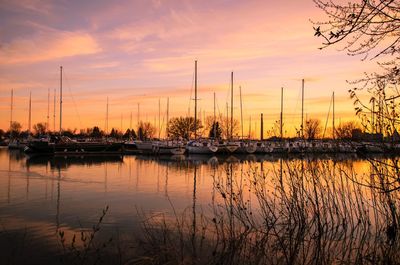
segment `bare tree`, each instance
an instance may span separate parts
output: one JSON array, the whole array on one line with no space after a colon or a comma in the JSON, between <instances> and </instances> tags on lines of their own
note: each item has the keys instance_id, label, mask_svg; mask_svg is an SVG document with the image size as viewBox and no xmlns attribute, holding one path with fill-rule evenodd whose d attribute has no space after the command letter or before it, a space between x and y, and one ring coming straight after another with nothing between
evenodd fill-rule
<instances>
[{"instance_id":1,"label":"bare tree","mask_svg":"<svg viewBox=\"0 0 400 265\"><path fill-rule=\"evenodd\" d=\"M47 124L43 122L39 123L38 123L33 126L34 132L35 130L36 135L41 135L46 133Z\"/></svg>"},{"instance_id":2,"label":"bare tree","mask_svg":"<svg viewBox=\"0 0 400 265\"><path fill-rule=\"evenodd\" d=\"M22 127L20 123L15 121L14 120L11 124L9 131L10 137L19 137L19 136L21 132Z\"/></svg>"},{"instance_id":3,"label":"bare tree","mask_svg":"<svg viewBox=\"0 0 400 265\"><path fill-rule=\"evenodd\" d=\"M138 130L138 138L142 140L149 139L153 138L156 132L156 128L149 122L140 122Z\"/></svg>"},{"instance_id":4,"label":"bare tree","mask_svg":"<svg viewBox=\"0 0 400 265\"><path fill-rule=\"evenodd\" d=\"M339 126L335 128L335 134L338 139L351 139L353 135L353 131L357 129L360 129L360 125L357 122L353 121L349 121L347 122L346 122L339 124Z\"/></svg>"},{"instance_id":5,"label":"bare tree","mask_svg":"<svg viewBox=\"0 0 400 265\"><path fill-rule=\"evenodd\" d=\"M309 118L311 119L306 120L304 132L306 139L311 140L315 139L319 137L321 132L321 123L319 119L315 119Z\"/></svg>"},{"instance_id":6,"label":"bare tree","mask_svg":"<svg viewBox=\"0 0 400 265\"><path fill-rule=\"evenodd\" d=\"M169 122L169 133L172 138L180 138L189 139L193 137L194 137L195 131L195 127L194 118L192 117L178 117L176 118L172 118ZM200 120L197 120L197 136L200 136L202 127Z\"/></svg>"},{"instance_id":7,"label":"bare tree","mask_svg":"<svg viewBox=\"0 0 400 265\"><path fill-rule=\"evenodd\" d=\"M352 87L348 90L354 102L356 114L361 118L363 127L371 133L381 133L387 135L392 135L396 132L396 128L400 121L398 115L400 106L395 100L400 97L397 87L400 83L400 72L399 68L400 58L400 0L369 0L351 1L345 4L334 1L313 0L317 7L324 11L327 16L327 21L314 22L315 36L322 38L323 40L321 49L334 45L342 45L341 49L346 51L351 56L362 56L361 61L368 59L373 60L379 58L378 66L379 72L365 73L363 77L349 82ZM361 100L360 91L367 91L370 95L370 100L366 102Z\"/></svg>"}]
</instances>

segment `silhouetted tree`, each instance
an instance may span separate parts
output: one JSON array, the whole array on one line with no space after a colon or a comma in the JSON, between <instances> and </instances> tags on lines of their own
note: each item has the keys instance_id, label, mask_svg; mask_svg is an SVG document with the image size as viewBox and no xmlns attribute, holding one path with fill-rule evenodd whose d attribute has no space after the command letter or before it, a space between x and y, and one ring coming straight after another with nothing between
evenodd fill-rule
<instances>
[{"instance_id":1,"label":"silhouetted tree","mask_svg":"<svg viewBox=\"0 0 400 265\"><path fill-rule=\"evenodd\" d=\"M195 125L194 118L192 117L178 117L176 118L172 118L169 122L169 133L170 137L175 138L180 138L189 139L194 137L195 131ZM201 133L202 125L200 120L197 120L198 137L199 135L200 137Z\"/></svg>"},{"instance_id":2,"label":"silhouetted tree","mask_svg":"<svg viewBox=\"0 0 400 265\"><path fill-rule=\"evenodd\" d=\"M9 131L10 137L11 138L18 138L20 135L22 126L21 125L19 122L13 121L11 124Z\"/></svg>"},{"instance_id":3,"label":"silhouetted tree","mask_svg":"<svg viewBox=\"0 0 400 265\"><path fill-rule=\"evenodd\" d=\"M99 128L98 126L94 126L90 134L88 135L91 137L96 138L100 138L104 135L103 134Z\"/></svg>"},{"instance_id":4,"label":"silhouetted tree","mask_svg":"<svg viewBox=\"0 0 400 265\"><path fill-rule=\"evenodd\" d=\"M210 138L214 138L219 139L222 137L222 130L220 126L219 127L219 123L218 121L214 123L213 123L209 131L208 137Z\"/></svg>"},{"instance_id":5,"label":"silhouetted tree","mask_svg":"<svg viewBox=\"0 0 400 265\"><path fill-rule=\"evenodd\" d=\"M147 122L140 122L138 130L138 138L141 140L147 140L153 138L155 134L156 130L156 129L151 123Z\"/></svg>"},{"instance_id":6,"label":"silhouetted tree","mask_svg":"<svg viewBox=\"0 0 400 265\"><path fill-rule=\"evenodd\" d=\"M349 122L342 123L336 128L335 129L335 134L336 138L341 139L352 139L353 135L353 132L357 129L359 129L361 131L360 127L357 123L353 121L349 121Z\"/></svg>"},{"instance_id":7,"label":"silhouetted tree","mask_svg":"<svg viewBox=\"0 0 400 265\"><path fill-rule=\"evenodd\" d=\"M67 129L68 130L63 130L62 133L63 136L66 136L72 138L75 136L76 128L75 130Z\"/></svg>"},{"instance_id":8,"label":"silhouetted tree","mask_svg":"<svg viewBox=\"0 0 400 265\"><path fill-rule=\"evenodd\" d=\"M124 139L136 139L137 137L135 132L134 129L127 129L127 130L123 136Z\"/></svg>"},{"instance_id":9,"label":"silhouetted tree","mask_svg":"<svg viewBox=\"0 0 400 265\"><path fill-rule=\"evenodd\" d=\"M226 138L224 139L228 139L230 138L231 128L231 121L230 117L223 116L222 114L218 116L218 121L222 131L222 137ZM238 120L237 119L233 119L233 124L232 135L233 137L238 135L239 131L240 124Z\"/></svg>"},{"instance_id":10,"label":"silhouetted tree","mask_svg":"<svg viewBox=\"0 0 400 265\"><path fill-rule=\"evenodd\" d=\"M123 136L121 132L116 129L112 128L111 133L110 131L109 137L115 138L118 139L122 138L122 136Z\"/></svg>"},{"instance_id":11,"label":"silhouetted tree","mask_svg":"<svg viewBox=\"0 0 400 265\"><path fill-rule=\"evenodd\" d=\"M41 123L38 123L34 125L33 124L33 128L34 130L36 135L39 136L37 135L42 135L46 133L47 124L43 122L39 122Z\"/></svg>"},{"instance_id":12,"label":"silhouetted tree","mask_svg":"<svg viewBox=\"0 0 400 265\"><path fill-rule=\"evenodd\" d=\"M306 120L305 124L304 133L304 137L309 140L311 140L315 139L320 136L321 130L320 120L316 119L311 119L311 118L307 120Z\"/></svg>"}]
</instances>

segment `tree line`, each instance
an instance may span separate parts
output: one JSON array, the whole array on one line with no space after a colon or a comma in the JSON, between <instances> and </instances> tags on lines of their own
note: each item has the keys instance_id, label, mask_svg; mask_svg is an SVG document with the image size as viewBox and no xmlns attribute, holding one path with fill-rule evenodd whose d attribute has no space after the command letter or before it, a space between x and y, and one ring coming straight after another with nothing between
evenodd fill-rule
<instances>
[{"instance_id":1,"label":"tree line","mask_svg":"<svg viewBox=\"0 0 400 265\"><path fill-rule=\"evenodd\" d=\"M216 120L212 117L207 117L203 123L198 119L195 124L194 117L181 117L183 116L170 119L165 130L168 139L183 139L188 140L196 137L200 138L225 139L234 138L236 139L241 138L241 132L239 128L239 121L234 118L231 137L231 125L230 120L220 117ZM106 132L98 126L79 130L66 129L62 131L62 135L71 137L92 138L102 138L107 137L126 140L133 139L147 140L156 138L157 128L149 122L140 122L137 129L129 128L124 132L113 127L110 132ZM33 125L33 131L23 131L20 123L14 120L11 124L9 131L0 130L0 136L2 139L7 138L26 138L29 136L39 137L49 134L51 135L60 133L49 131L46 123L42 122ZM329 134L324 132L320 119L309 118L305 121L304 132L304 138L310 140L324 138ZM362 128L356 121L350 121L339 124L334 131L335 138L342 139L352 139L355 133L363 133ZM265 131L266 138L278 138L279 135L278 122L277 120L270 129L266 128ZM250 140L249 130L242 138ZM299 130L296 137L300 137Z\"/></svg>"}]
</instances>

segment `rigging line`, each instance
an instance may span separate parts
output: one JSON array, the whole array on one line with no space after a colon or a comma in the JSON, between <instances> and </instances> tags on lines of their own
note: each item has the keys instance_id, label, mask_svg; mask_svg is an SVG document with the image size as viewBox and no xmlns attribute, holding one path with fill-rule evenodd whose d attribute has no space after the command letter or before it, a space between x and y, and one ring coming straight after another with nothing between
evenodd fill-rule
<instances>
[{"instance_id":1,"label":"rigging line","mask_svg":"<svg viewBox=\"0 0 400 265\"><path fill-rule=\"evenodd\" d=\"M191 105L193 90L195 75L194 70L192 74L192 79L190 93L188 108L188 117L190 117L190 113Z\"/></svg>"},{"instance_id":2,"label":"rigging line","mask_svg":"<svg viewBox=\"0 0 400 265\"><path fill-rule=\"evenodd\" d=\"M324 130L322 138L324 138L328 122L329 118L329 116L331 108L332 102L332 97L333 97L332 95L330 102L329 108L326 121Z\"/></svg>"},{"instance_id":3,"label":"rigging line","mask_svg":"<svg viewBox=\"0 0 400 265\"><path fill-rule=\"evenodd\" d=\"M218 99L216 99L216 105L218 112L218 122L221 123L220 118L221 118L221 114L220 109L218 103Z\"/></svg>"},{"instance_id":4,"label":"rigging line","mask_svg":"<svg viewBox=\"0 0 400 265\"><path fill-rule=\"evenodd\" d=\"M78 118L79 123L81 130L83 127L81 121L81 120L77 106L76 102L75 101L74 97L71 91L70 85L66 74L65 69L63 69L63 76L65 81L71 98L74 105L75 111Z\"/></svg>"},{"instance_id":5,"label":"rigging line","mask_svg":"<svg viewBox=\"0 0 400 265\"><path fill-rule=\"evenodd\" d=\"M301 87L299 91L298 92L298 93L295 106L292 113L296 113L296 109L297 110L300 99L301 93ZM291 119L291 123L293 127L295 130L296 132L296 125L295 127L294 123L295 125L294 120L296 116L296 114L293 114ZM286 116L288 116L287 113Z\"/></svg>"}]
</instances>

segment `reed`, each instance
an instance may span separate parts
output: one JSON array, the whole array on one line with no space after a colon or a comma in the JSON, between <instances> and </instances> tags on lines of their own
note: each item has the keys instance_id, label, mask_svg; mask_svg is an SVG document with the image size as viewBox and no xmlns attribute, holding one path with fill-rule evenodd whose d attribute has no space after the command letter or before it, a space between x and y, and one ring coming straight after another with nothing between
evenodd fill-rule
<instances>
[{"instance_id":1,"label":"reed","mask_svg":"<svg viewBox=\"0 0 400 265\"><path fill-rule=\"evenodd\" d=\"M327 161L304 160L280 161L280 166L269 170L253 167L239 176L237 170L233 170L232 164L227 164L223 175L214 175L215 198L210 205L211 215L195 209L185 211L181 215L175 214L175 220L169 220L164 216L147 216L143 213L143 235L141 239L142 255L131 264L400 264L398 225L399 216L397 209L399 205L399 194L390 187L390 180L398 168L379 163L371 163L371 175L358 175L353 166Z\"/></svg>"}]
</instances>

